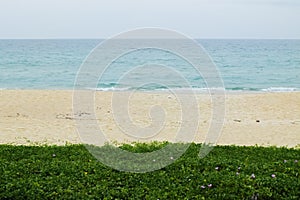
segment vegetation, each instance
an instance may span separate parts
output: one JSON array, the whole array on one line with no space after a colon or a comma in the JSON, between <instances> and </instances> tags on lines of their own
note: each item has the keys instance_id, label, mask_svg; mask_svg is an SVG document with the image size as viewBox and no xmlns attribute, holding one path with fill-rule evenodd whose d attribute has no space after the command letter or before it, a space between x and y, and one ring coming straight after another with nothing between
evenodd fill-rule
<instances>
[{"instance_id":1,"label":"vegetation","mask_svg":"<svg viewBox=\"0 0 300 200\"><path fill-rule=\"evenodd\" d=\"M133 173L117 171L102 164L95 159L83 145L51 146L22 146L0 145L0 199L96 199L216 199L300 199L300 165L298 161L300 157L300 149L295 149L268 147L253 147L217 146L205 157L201 159L198 155L201 144L191 144L186 153L172 164L162 169L147 173ZM144 152L156 150L167 143L158 144L147 144L124 145L119 148L134 152ZM184 145L182 144L170 144L174 145Z\"/></svg>"}]
</instances>

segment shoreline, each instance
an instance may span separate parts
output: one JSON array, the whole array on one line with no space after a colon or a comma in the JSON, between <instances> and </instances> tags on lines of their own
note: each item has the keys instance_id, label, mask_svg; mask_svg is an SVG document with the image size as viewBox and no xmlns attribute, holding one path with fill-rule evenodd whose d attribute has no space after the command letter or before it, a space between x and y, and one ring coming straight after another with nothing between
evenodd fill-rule
<instances>
[{"instance_id":1,"label":"shoreline","mask_svg":"<svg viewBox=\"0 0 300 200\"><path fill-rule=\"evenodd\" d=\"M228 145L249 146L253 145L266 146L281 146L294 147L300 144L300 92L293 91L291 92L279 92L245 93L225 92L226 99L224 125L221 134L217 143L219 145ZM0 122L0 136L1 134L0 144L31 145L40 144L59 145L63 145L67 143L76 144L81 143L75 124L76 120L72 108L72 102L73 90L0 90ZM180 106L174 97L170 97L168 93L145 92L137 91L133 96L129 104L131 105L130 116L136 126L143 127L151 126L151 118L149 118L149 109L154 105L162 106L165 109L166 115L164 126L161 131L150 138L137 140L141 142L162 141L177 142L176 137L174 140L174 134L180 126ZM123 133L114 121L110 100L113 91L96 91L95 100L97 105L94 107L98 124L101 129L111 141L115 141L119 143L128 143L135 142L138 137L132 137ZM210 98L208 93L196 93L198 106L198 111L200 115L198 119L188 119L187 124L197 120L199 126L193 142L201 143L205 140L210 124L212 115ZM196 109L192 107L187 110L191 112Z\"/></svg>"},{"instance_id":2,"label":"shoreline","mask_svg":"<svg viewBox=\"0 0 300 200\"><path fill-rule=\"evenodd\" d=\"M196 94L209 94L210 91L220 91L218 88L212 88L211 90L199 89L192 89L170 88L170 90L166 89L150 90L131 90L123 89L125 90L111 89L102 89L104 90L97 88L93 89L82 89L84 90L98 92L116 92L120 93L127 92L148 93L156 93L160 94L169 93L169 91L175 91L179 93L183 93L192 92ZM300 93L300 90L294 89L296 90L284 90L284 88L281 90L270 90L266 89L260 90L239 90L221 89L221 91L223 91L227 94L258 94L279 93ZM60 89L54 88L48 89L38 88L34 89L22 88L0 88L0 91L68 91L66 92L74 91L74 88L58 88Z\"/></svg>"}]
</instances>

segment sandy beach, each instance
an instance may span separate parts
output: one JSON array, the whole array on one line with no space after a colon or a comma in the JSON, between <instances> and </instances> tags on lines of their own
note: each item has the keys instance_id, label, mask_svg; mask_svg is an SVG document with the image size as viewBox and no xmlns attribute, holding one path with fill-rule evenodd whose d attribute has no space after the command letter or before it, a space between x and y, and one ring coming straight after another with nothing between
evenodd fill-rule
<instances>
[{"instance_id":1,"label":"sandy beach","mask_svg":"<svg viewBox=\"0 0 300 200\"><path fill-rule=\"evenodd\" d=\"M73 91L59 90L0 90L0 144L24 144L29 145L52 144L63 145L67 143L81 143L81 142L75 123L78 116L86 113L73 113L72 103ZM284 92L280 93L226 93L226 111L223 128L216 144L225 145L233 144L238 145L256 145L269 146L273 145L280 146L294 147L300 143L300 92ZM140 141L144 142L156 140L159 141L175 141L175 134L181 125L180 104L175 97L168 94L160 93L135 93L128 104L130 108L128 114L134 125L141 127L145 127L151 124L151 119L149 116L149 109L154 105L162 106L165 112L165 119L163 127L154 135L144 139L137 136L133 136L129 134L125 134L121 131L119 126L114 120L114 112L111 102L112 92L102 92L98 91L95 96L95 102L94 109L99 127L109 140L121 143L127 142ZM197 97L200 115L198 119L189 119L191 123L197 121L199 125L194 142L204 142L211 120L212 113L211 106L211 100L209 96L204 94L199 94ZM191 112L195 111L195 107L189 107Z\"/></svg>"}]
</instances>

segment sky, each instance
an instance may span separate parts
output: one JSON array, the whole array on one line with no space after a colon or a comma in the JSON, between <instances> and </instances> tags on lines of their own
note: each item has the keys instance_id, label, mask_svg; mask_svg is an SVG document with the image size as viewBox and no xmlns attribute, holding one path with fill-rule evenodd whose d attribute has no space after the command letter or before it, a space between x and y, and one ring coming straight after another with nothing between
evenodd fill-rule
<instances>
[{"instance_id":1,"label":"sky","mask_svg":"<svg viewBox=\"0 0 300 200\"><path fill-rule=\"evenodd\" d=\"M39 38L109 38L119 33L133 29L145 27L156 27L174 30L193 38L238 38L271 39L277 38L286 39L300 39L300 0L105 0L0 0L0 39L17 38Z\"/></svg>"}]
</instances>

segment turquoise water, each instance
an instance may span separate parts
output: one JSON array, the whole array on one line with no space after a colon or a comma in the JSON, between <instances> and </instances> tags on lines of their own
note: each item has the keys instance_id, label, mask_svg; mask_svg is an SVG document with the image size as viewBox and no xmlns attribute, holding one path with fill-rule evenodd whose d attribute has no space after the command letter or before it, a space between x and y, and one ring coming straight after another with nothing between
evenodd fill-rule
<instances>
[{"instance_id":1,"label":"turquoise water","mask_svg":"<svg viewBox=\"0 0 300 200\"><path fill-rule=\"evenodd\" d=\"M300 91L300 40L197 40L207 51L218 68L226 89L236 91ZM75 81L76 75L82 63L92 49L96 47L101 40L0 40L0 89L72 89ZM206 87L202 77L188 64L177 58L172 54L165 52L153 51L153 49L145 49L145 50L134 52L127 56L123 56L114 62L97 85L97 90L129 90L133 89L146 90L162 90L167 88L163 84L154 84L162 79L168 79L168 87L179 89L187 87L173 77L166 74L160 73L159 77L157 70L147 71L153 83L140 86L133 83L142 83L144 77L139 75L139 73L133 73L130 77L131 83L118 81L119 77L128 71L128 66L133 66L141 63L139 59L143 59L147 58L147 62L167 65L171 64L178 72L182 73L189 83L192 88L201 90Z\"/></svg>"}]
</instances>

